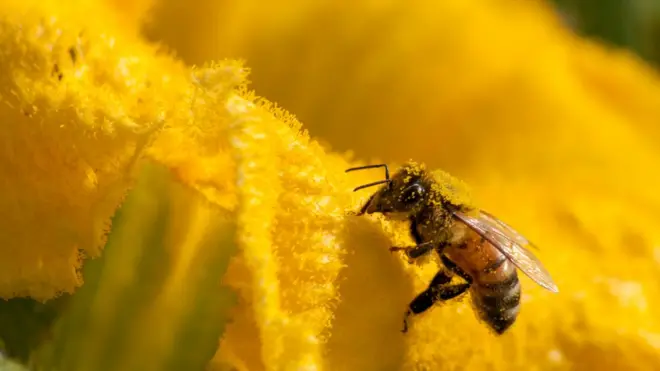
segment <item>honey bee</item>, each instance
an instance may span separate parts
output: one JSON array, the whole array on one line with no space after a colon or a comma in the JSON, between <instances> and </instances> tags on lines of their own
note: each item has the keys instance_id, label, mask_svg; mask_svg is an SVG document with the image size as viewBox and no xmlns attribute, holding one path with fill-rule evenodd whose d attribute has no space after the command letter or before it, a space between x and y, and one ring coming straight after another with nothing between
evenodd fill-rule
<instances>
[{"instance_id":1,"label":"honey bee","mask_svg":"<svg viewBox=\"0 0 660 371\"><path fill-rule=\"evenodd\" d=\"M372 165L350 168L345 172L374 168L385 168L385 179L357 187L354 191L378 185L383 185L366 202L357 215L380 213L389 218L410 220L410 232L417 245L404 247L391 247L389 251L403 251L411 261L436 250L444 266L435 276L426 289L411 301L404 315L402 332L407 332L410 317L425 312L437 302L453 299L469 290L475 312L497 335L503 334L515 321L519 313L521 289L516 267L545 289L557 293L558 288L542 264L527 248L535 246L510 226L491 214L472 205L467 188L463 182L440 170L427 171L424 165L410 162L391 177L386 164ZM463 279L463 283L450 283L454 275Z\"/></svg>"}]
</instances>

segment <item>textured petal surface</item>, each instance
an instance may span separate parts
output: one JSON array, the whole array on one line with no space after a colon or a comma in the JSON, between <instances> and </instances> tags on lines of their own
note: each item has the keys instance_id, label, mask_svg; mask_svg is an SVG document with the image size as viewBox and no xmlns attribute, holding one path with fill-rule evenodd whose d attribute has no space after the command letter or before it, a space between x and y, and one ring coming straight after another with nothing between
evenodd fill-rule
<instances>
[{"instance_id":1,"label":"textured petal surface","mask_svg":"<svg viewBox=\"0 0 660 371\"><path fill-rule=\"evenodd\" d=\"M117 37L100 30L117 28L108 18L91 23L83 15L104 12L104 7L81 1L64 8L53 2L40 3L39 8L30 7L30 2L12 2L1 4L0 35L1 51L0 112L3 128L0 134L0 207L3 211L0 223L3 256L13 256L0 262L0 297L29 296L39 299L47 299L60 292L72 292L81 282L78 272L81 256L95 257L99 256L112 215L129 187L132 167L155 131L163 125L163 109L174 96L164 97L163 92L177 93L175 87L186 71L171 59L154 57L154 49L128 42L118 42ZM144 58L149 58L151 63L145 65Z\"/></svg>"}]
</instances>

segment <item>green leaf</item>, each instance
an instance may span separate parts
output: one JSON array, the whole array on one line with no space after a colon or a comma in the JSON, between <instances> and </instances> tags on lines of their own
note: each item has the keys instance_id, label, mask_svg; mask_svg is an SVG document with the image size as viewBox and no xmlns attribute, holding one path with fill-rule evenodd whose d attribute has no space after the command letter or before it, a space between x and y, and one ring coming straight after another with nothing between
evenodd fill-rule
<instances>
[{"instance_id":1,"label":"green leaf","mask_svg":"<svg viewBox=\"0 0 660 371\"><path fill-rule=\"evenodd\" d=\"M234 305L234 295L220 283L235 250L235 217L227 211L215 208L194 192L175 182L164 168L151 164L143 170L136 186L118 212L102 258L88 262L84 267L85 284L72 298L69 306L55 326L53 339L34 356L34 363L42 370L95 371L204 370L217 348L222 335L229 310Z\"/></svg>"}]
</instances>

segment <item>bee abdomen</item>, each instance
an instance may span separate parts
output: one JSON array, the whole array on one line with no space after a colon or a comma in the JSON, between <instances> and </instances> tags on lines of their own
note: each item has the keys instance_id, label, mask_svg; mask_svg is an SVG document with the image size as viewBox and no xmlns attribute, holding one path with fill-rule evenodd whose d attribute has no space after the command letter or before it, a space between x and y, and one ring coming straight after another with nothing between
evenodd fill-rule
<instances>
[{"instance_id":1,"label":"bee abdomen","mask_svg":"<svg viewBox=\"0 0 660 371\"><path fill-rule=\"evenodd\" d=\"M520 284L515 270L511 275L501 282L495 283L476 283L472 286L473 290L472 298L475 308L481 319L487 323L497 334L502 334L514 323L519 313L520 307L520 295L521 293Z\"/></svg>"}]
</instances>

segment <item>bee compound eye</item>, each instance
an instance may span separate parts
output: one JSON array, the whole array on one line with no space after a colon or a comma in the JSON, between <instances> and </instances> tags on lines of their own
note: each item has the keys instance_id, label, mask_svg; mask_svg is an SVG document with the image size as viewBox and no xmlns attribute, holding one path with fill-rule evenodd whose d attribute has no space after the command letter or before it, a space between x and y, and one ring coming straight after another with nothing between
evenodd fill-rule
<instances>
[{"instance_id":1,"label":"bee compound eye","mask_svg":"<svg viewBox=\"0 0 660 371\"><path fill-rule=\"evenodd\" d=\"M419 184L415 183L406 188L403 192L401 197L401 201L406 204L412 204L417 202L423 197L425 189Z\"/></svg>"}]
</instances>

